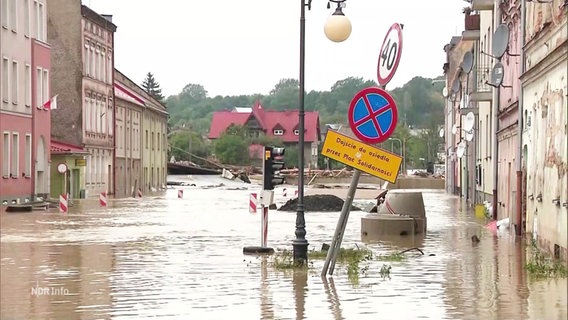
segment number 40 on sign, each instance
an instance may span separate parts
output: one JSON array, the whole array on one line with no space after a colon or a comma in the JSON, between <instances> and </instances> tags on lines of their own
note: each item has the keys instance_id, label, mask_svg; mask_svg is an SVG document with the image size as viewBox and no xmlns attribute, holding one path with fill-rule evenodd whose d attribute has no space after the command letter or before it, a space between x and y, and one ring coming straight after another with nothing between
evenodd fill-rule
<instances>
[{"instance_id":1,"label":"number 40 on sign","mask_svg":"<svg viewBox=\"0 0 568 320\"><path fill-rule=\"evenodd\" d=\"M380 50L377 69L378 84L384 87L391 80L394 75L400 61L402 49L402 24L394 23L387 32Z\"/></svg>"}]
</instances>

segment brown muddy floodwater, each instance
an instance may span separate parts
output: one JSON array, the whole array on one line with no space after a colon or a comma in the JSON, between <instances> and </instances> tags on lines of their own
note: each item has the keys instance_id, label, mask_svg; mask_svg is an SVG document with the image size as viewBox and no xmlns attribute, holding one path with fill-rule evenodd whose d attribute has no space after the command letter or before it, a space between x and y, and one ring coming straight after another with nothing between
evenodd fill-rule
<instances>
[{"instance_id":1,"label":"brown muddy floodwater","mask_svg":"<svg viewBox=\"0 0 568 320\"><path fill-rule=\"evenodd\" d=\"M320 275L324 261L315 259L309 272L276 270L266 263L266 258L242 255L243 247L260 245L260 215L248 213L249 193L259 187L212 177L194 177L195 187L184 187L184 199L178 199L176 189L137 199L110 200L108 208L101 208L94 199L76 202L67 215L56 212L1 213L1 319L294 319L567 319L567 279L534 280L529 277L524 268L527 258L526 245L507 233L492 235L462 204L460 199L437 191L423 190L428 220L428 232L424 238L395 243L361 243L359 219L367 213L359 210L351 213L342 247L366 246L379 256L418 245L426 255L408 254L408 259L399 262L369 261L360 265L369 269L357 279L350 278L344 265L337 265L333 276L323 279ZM340 213L306 212L307 237L311 249L319 249L323 243L330 243ZM294 236L295 212L271 211L269 218L268 245L276 249L290 249ZM378 271L385 263L392 266L390 277L382 277ZM281 188L275 191L278 204L285 202ZM478 234L481 242L472 246L471 237ZM355 204L369 202L356 197ZM225 186L213 187L222 182Z\"/></svg>"}]
</instances>

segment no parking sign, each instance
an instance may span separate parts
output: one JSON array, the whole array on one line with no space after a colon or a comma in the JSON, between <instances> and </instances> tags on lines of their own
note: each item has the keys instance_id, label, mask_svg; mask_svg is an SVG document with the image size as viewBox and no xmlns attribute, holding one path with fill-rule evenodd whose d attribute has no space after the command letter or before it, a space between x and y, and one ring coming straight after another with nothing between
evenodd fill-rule
<instances>
[{"instance_id":1,"label":"no parking sign","mask_svg":"<svg viewBox=\"0 0 568 320\"><path fill-rule=\"evenodd\" d=\"M396 127L397 119L397 110L395 101L390 94L381 88L370 87L362 90L355 95L350 104L348 118L351 129L354 133L361 141L373 144L379 143L385 140L392 134Z\"/></svg>"}]
</instances>

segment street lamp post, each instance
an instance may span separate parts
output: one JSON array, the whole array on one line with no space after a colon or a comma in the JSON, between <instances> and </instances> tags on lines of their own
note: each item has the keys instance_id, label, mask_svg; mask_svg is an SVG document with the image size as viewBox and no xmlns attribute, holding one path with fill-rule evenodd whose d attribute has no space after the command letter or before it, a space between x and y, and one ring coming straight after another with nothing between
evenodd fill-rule
<instances>
[{"instance_id":1,"label":"street lamp post","mask_svg":"<svg viewBox=\"0 0 568 320\"><path fill-rule=\"evenodd\" d=\"M299 81L299 151L298 174L298 187L297 210L295 229L295 238L293 242L293 256L295 264L306 264L308 260L307 254L308 244L306 237L304 210L304 147L305 143L304 134L305 128L304 121L305 117L304 102L304 96L305 92L304 85L305 81L304 77L305 69L305 8L311 9L311 0L300 0L301 4L300 19L300 38ZM329 40L336 42L340 42L345 40L349 37L351 30L351 25L349 21L343 14L342 9L342 3L347 0L328 0L328 9L330 1L337 4L336 10L328 19L324 27L324 31Z\"/></svg>"}]
</instances>

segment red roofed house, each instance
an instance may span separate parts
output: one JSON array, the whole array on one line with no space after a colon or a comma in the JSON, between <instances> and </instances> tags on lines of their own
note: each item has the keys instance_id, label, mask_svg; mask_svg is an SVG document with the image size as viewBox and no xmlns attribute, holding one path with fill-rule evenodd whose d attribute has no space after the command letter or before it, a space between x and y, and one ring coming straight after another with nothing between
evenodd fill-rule
<instances>
[{"instance_id":1,"label":"red roofed house","mask_svg":"<svg viewBox=\"0 0 568 320\"><path fill-rule=\"evenodd\" d=\"M299 111L295 110L291 111L281 111L267 110L257 101L252 108L236 108L233 110L214 112L209 133L208 138L212 140L218 139L232 125L239 125L248 129L249 136L254 137L258 137L264 135L280 139L288 146L296 146L299 142ZM317 166L318 146L320 141L320 134L319 113L315 111L305 112L304 125L304 147L305 163L310 166Z\"/></svg>"}]
</instances>

